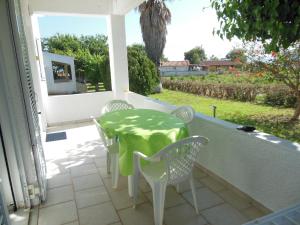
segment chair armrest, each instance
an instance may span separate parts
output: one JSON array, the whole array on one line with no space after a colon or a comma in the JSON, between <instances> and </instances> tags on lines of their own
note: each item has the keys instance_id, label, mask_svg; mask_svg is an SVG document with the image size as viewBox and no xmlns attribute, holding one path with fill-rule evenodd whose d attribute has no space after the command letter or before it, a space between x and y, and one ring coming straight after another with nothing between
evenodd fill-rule
<instances>
[{"instance_id":1,"label":"chair armrest","mask_svg":"<svg viewBox=\"0 0 300 225\"><path fill-rule=\"evenodd\" d=\"M151 157L149 157L142 153L138 151L134 151L133 157L134 163L134 172L137 173L140 171L141 171L141 166L140 161L141 157L142 159L147 161L151 161Z\"/></svg>"}]
</instances>

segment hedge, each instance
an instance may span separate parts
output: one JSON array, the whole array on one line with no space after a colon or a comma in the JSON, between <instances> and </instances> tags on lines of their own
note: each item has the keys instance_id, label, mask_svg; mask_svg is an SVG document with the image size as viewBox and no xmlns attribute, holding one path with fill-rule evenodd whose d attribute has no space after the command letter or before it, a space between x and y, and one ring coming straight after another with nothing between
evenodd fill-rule
<instances>
[{"instance_id":1,"label":"hedge","mask_svg":"<svg viewBox=\"0 0 300 225\"><path fill-rule=\"evenodd\" d=\"M293 94L289 88L283 85L266 85L244 84L233 84L211 83L202 83L198 81L186 80L178 80L162 79L162 84L164 88L171 90L180 91L193 94L210 97L247 102L255 102L260 104L264 104L274 106L295 107L296 102L296 98Z\"/></svg>"}]
</instances>

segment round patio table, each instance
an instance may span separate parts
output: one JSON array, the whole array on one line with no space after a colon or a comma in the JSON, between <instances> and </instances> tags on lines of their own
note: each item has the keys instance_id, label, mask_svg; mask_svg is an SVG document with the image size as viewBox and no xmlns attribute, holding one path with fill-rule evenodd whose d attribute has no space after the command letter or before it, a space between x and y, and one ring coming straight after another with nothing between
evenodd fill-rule
<instances>
[{"instance_id":1,"label":"round patio table","mask_svg":"<svg viewBox=\"0 0 300 225\"><path fill-rule=\"evenodd\" d=\"M117 136L119 141L119 163L120 173L125 176L133 175L133 151L140 151L149 157L168 145L186 137L188 137L188 131L187 127L182 120L172 115L163 112L147 109L131 109L120 111L110 112L103 115L98 120L107 136L110 138Z\"/></svg>"}]
</instances>

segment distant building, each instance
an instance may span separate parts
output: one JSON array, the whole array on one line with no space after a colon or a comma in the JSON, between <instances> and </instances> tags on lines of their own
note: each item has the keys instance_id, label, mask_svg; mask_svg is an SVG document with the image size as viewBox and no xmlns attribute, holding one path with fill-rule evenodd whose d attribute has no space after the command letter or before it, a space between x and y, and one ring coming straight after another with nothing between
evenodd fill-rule
<instances>
[{"instance_id":1,"label":"distant building","mask_svg":"<svg viewBox=\"0 0 300 225\"><path fill-rule=\"evenodd\" d=\"M74 59L73 57L45 52L43 52L44 63L45 67L46 80L47 82L48 94L52 95L59 94L71 94L77 92L75 72Z\"/></svg>"},{"instance_id":2,"label":"distant building","mask_svg":"<svg viewBox=\"0 0 300 225\"><path fill-rule=\"evenodd\" d=\"M169 72L171 71L173 72L186 71L184 72L189 71L189 66L190 64L188 60L183 60L185 61L170 61L162 62L160 67L160 71L163 72Z\"/></svg>"},{"instance_id":3,"label":"distant building","mask_svg":"<svg viewBox=\"0 0 300 225\"><path fill-rule=\"evenodd\" d=\"M213 71L228 70L236 67L241 65L241 63L239 62L227 60L216 60L212 61L203 61L196 65L194 66L201 67L203 71Z\"/></svg>"},{"instance_id":4,"label":"distant building","mask_svg":"<svg viewBox=\"0 0 300 225\"><path fill-rule=\"evenodd\" d=\"M228 60L203 61L198 64L190 64L188 60L183 60L185 61L172 61L162 62L160 68L159 68L161 76L168 76L199 75L205 75L209 72L222 72L235 68L241 64L240 62L236 62Z\"/></svg>"}]
</instances>

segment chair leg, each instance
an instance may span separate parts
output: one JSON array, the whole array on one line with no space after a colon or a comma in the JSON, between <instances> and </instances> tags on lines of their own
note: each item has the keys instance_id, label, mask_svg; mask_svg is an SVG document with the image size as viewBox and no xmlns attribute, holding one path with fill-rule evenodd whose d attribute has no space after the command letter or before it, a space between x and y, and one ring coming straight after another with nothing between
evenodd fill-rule
<instances>
[{"instance_id":1,"label":"chair leg","mask_svg":"<svg viewBox=\"0 0 300 225\"><path fill-rule=\"evenodd\" d=\"M152 186L153 198L154 217L154 221L155 225L162 225L163 223L164 205L165 201L166 185L167 187L166 183L155 183L150 186Z\"/></svg>"},{"instance_id":2,"label":"chair leg","mask_svg":"<svg viewBox=\"0 0 300 225\"><path fill-rule=\"evenodd\" d=\"M133 206L135 209L137 201L139 192L139 175L140 177L139 171L135 171L134 175L133 176L133 188L132 186L133 190Z\"/></svg>"},{"instance_id":3,"label":"chair leg","mask_svg":"<svg viewBox=\"0 0 300 225\"><path fill-rule=\"evenodd\" d=\"M190 181L189 179L190 184L193 197L194 205L195 209L197 214L199 214L197 199L196 190L193 177L191 175Z\"/></svg>"},{"instance_id":4,"label":"chair leg","mask_svg":"<svg viewBox=\"0 0 300 225\"><path fill-rule=\"evenodd\" d=\"M111 163L112 177L111 176L112 182L112 188L117 188L118 184L119 174L119 167L118 158L118 154L114 153L112 154L110 154Z\"/></svg>"},{"instance_id":5,"label":"chair leg","mask_svg":"<svg viewBox=\"0 0 300 225\"><path fill-rule=\"evenodd\" d=\"M107 151L106 156L107 170L107 174L110 174L111 172L111 160L109 151Z\"/></svg>"}]
</instances>

